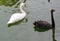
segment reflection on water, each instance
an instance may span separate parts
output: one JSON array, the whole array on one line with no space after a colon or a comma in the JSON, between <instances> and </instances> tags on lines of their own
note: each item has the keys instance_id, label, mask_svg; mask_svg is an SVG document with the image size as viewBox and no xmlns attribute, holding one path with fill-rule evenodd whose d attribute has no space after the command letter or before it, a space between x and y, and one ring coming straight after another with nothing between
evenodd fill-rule
<instances>
[{"instance_id":1,"label":"reflection on water","mask_svg":"<svg viewBox=\"0 0 60 41\"><path fill-rule=\"evenodd\" d=\"M40 29L39 27L35 26L33 27L35 31L42 32L48 31L50 29Z\"/></svg>"},{"instance_id":2,"label":"reflection on water","mask_svg":"<svg viewBox=\"0 0 60 41\"><path fill-rule=\"evenodd\" d=\"M25 18L21 20L12 24L8 24L8 27L15 25L17 25L21 23L21 22L25 22L25 23L29 20Z\"/></svg>"},{"instance_id":3,"label":"reflection on water","mask_svg":"<svg viewBox=\"0 0 60 41\"><path fill-rule=\"evenodd\" d=\"M55 38L55 28L53 28L52 31L52 39L53 41L57 41Z\"/></svg>"},{"instance_id":4,"label":"reflection on water","mask_svg":"<svg viewBox=\"0 0 60 41\"><path fill-rule=\"evenodd\" d=\"M50 0L47 1L50 2Z\"/></svg>"},{"instance_id":5,"label":"reflection on water","mask_svg":"<svg viewBox=\"0 0 60 41\"><path fill-rule=\"evenodd\" d=\"M0 0L0 5L8 6L12 6L20 0Z\"/></svg>"},{"instance_id":6,"label":"reflection on water","mask_svg":"<svg viewBox=\"0 0 60 41\"><path fill-rule=\"evenodd\" d=\"M51 29L42 29L36 26L32 27L34 28L34 31L40 32L44 32L49 30ZM52 41L57 41L55 38L55 28L53 28L52 31Z\"/></svg>"}]
</instances>

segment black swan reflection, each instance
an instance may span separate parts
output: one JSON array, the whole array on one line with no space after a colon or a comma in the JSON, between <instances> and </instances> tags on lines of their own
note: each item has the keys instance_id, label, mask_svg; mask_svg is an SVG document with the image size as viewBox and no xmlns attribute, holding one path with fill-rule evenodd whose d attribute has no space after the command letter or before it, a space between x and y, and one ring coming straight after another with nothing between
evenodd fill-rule
<instances>
[{"instance_id":1,"label":"black swan reflection","mask_svg":"<svg viewBox=\"0 0 60 41\"><path fill-rule=\"evenodd\" d=\"M52 9L51 10L51 20L52 24L48 23L50 22L39 20L41 21L35 21L33 24L41 29L51 29L55 27L54 17L53 16L53 12L56 10Z\"/></svg>"}]
</instances>

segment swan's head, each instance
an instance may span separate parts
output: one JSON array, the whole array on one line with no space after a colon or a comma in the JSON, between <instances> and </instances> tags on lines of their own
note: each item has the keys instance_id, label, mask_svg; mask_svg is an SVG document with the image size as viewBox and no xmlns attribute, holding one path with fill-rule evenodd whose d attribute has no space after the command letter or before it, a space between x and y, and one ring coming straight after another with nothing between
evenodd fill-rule
<instances>
[{"instance_id":1,"label":"swan's head","mask_svg":"<svg viewBox=\"0 0 60 41\"><path fill-rule=\"evenodd\" d=\"M55 12L55 10L53 9L51 9L51 12Z\"/></svg>"},{"instance_id":2,"label":"swan's head","mask_svg":"<svg viewBox=\"0 0 60 41\"><path fill-rule=\"evenodd\" d=\"M21 7L25 6L26 4L25 3L21 3L20 6Z\"/></svg>"}]
</instances>

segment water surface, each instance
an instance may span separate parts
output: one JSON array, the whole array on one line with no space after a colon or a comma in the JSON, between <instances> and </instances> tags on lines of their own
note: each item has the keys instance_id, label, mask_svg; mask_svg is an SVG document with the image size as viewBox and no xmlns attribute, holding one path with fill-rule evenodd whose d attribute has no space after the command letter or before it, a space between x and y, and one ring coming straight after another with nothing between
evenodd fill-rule
<instances>
[{"instance_id":1,"label":"water surface","mask_svg":"<svg viewBox=\"0 0 60 41\"><path fill-rule=\"evenodd\" d=\"M7 23L11 15L15 12L19 12L19 7L16 8L15 9L13 5L12 7L1 5L0 8L0 41L52 41L52 30L49 30L45 32L40 32L34 31L34 30L33 26L34 28L33 22L37 20L43 20L47 21L51 23L50 16L50 11L52 8L56 9L56 12L54 13L54 17L56 24L56 31L55 35L56 33L55 37L56 35L56 40L59 41L60 39L60 18L59 20L60 16L60 0L51 0L49 4L47 0L27 0L26 3L25 11L28 12L29 12L29 15L27 12L27 16L25 17L29 20L26 22L21 22L21 23L17 25L13 25L10 27L8 27Z\"/></svg>"}]
</instances>

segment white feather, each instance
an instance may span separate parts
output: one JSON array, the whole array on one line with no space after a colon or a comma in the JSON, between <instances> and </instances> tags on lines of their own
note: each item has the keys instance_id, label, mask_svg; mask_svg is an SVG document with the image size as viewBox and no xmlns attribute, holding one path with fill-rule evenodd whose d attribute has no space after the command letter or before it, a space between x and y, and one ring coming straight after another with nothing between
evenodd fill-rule
<instances>
[{"instance_id":1,"label":"white feather","mask_svg":"<svg viewBox=\"0 0 60 41\"><path fill-rule=\"evenodd\" d=\"M26 15L27 14L23 11L22 7L24 4L25 3L21 3L20 8L20 9L22 13L16 13L12 14L11 18L10 19L7 24L11 24L19 21L20 20L22 20Z\"/></svg>"}]
</instances>

